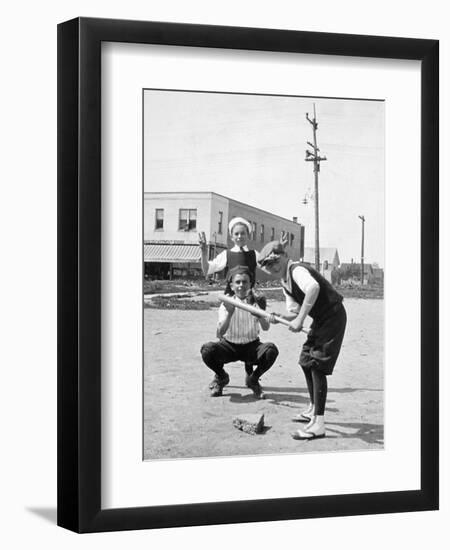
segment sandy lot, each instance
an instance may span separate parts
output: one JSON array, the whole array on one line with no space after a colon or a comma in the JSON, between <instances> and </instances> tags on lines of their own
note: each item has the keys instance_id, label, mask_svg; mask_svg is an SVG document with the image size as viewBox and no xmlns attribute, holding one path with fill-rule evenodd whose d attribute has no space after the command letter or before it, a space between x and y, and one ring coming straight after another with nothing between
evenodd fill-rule
<instances>
[{"instance_id":1,"label":"sandy lot","mask_svg":"<svg viewBox=\"0 0 450 550\"><path fill-rule=\"evenodd\" d=\"M144 459L155 459L313 452L378 449L383 448L383 400L383 332L384 300L346 299L345 304L348 316L347 331L340 357L332 376L328 377L329 388L326 414L327 438L314 441L295 441L290 436L290 432L300 425L291 422L292 416L303 409L309 398L302 372L297 362L299 351L306 336L292 333L280 325L272 326L269 331L260 333L262 341L274 341L280 352L277 362L260 380L266 395L266 400L256 400L244 383L244 368L242 363L229 364L226 369L231 379L221 398L210 398L208 385L214 375L202 362L199 349L204 342L215 339L217 310L193 311L144 309ZM265 433L258 435L249 435L233 427L232 422L235 415L260 412L265 414ZM284 303L269 301L268 309L284 312Z\"/></svg>"}]
</instances>

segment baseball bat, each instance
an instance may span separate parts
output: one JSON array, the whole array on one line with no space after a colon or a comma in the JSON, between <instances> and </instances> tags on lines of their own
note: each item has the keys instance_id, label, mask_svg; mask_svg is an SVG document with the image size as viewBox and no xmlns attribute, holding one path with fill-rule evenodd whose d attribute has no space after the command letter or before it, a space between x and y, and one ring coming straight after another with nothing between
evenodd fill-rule
<instances>
[{"instance_id":1,"label":"baseball bat","mask_svg":"<svg viewBox=\"0 0 450 550\"><path fill-rule=\"evenodd\" d=\"M241 301L233 299L226 295L219 295L219 300L222 302L227 303L234 306L238 308L246 311L259 317L269 319L271 314L266 311ZM276 315L278 322L286 326L290 326L290 322ZM301 330L306 333L309 331L306 329Z\"/></svg>"}]
</instances>

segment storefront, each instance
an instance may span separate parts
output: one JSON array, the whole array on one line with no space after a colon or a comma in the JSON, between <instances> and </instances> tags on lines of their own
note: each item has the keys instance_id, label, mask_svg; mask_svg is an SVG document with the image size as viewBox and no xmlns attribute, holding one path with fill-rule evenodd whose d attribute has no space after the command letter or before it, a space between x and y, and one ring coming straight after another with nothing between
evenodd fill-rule
<instances>
[{"instance_id":1,"label":"storefront","mask_svg":"<svg viewBox=\"0 0 450 550\"><path fill-rule=\"evenodd\" d=\"M200 250L198 245L168 243L148 243L144 244L144 278L152 280L170 280L179 278L182 279L193 279L203 277L200 261Z\"/></svg>"}]
</instances>

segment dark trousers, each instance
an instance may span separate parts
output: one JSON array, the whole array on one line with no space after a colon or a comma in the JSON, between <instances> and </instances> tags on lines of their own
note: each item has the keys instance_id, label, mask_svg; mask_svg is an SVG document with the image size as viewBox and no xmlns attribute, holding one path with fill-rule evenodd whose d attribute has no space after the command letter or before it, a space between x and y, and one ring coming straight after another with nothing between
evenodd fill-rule
<instances>
[{"instance_id":1,"label":"dark trousers","mask_svg":"<svg viewBox=\"0 0 450 550\"><path fill-rule=\"evenodd\" d=\"M315 319L312 324L307 339L302 348L299 360L299 364L303 369L314 368L326 375L331 375L337 361L343 340L347 321L346 313L343 305L339 304L326 317L319 320Z\"/></svg>"},{"instance_id":2,"label":"dark trousers","mask_svg":"<svg viewBox=\"0 0 450 550\"><path fill-rule=\"evenodd\" d=\"M277 347L271 342L262 343L259 339L246 344L235 344L223 339L218 341L205 343L201 349L201 353L204 363L217 374L220 374L224 365L231 362L242 361L247 364L257 365L253 374L255 378L259 379L274 363L279 353Z\"/></svg>"}]
</instances>

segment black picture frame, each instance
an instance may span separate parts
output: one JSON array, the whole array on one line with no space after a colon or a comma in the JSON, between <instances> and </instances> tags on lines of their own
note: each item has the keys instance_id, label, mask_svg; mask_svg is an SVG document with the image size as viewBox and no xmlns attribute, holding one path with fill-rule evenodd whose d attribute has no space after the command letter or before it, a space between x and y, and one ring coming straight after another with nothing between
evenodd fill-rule
<instances>
[{"instance_id":1,"label":"black picture frame","mask_svg":"<svg viewBox=\"0 0 450 550\"><path fill-rule=\"evenodd\" d=\"M439 299L438 292L439 201L438 184L438 140L439 136L438 83L439 42L433 40L319 33L266 29L84 18L77 18L58 25L58 520L58 525L77 532L90 532L249 522L431 510L439 509L438 337ZM421 417L421 490L177 505L127 508L102 510L101 504L101 149L101 45L102 41L201 47L416 60L421 62Z\"/></svg>"}]
</instances>

